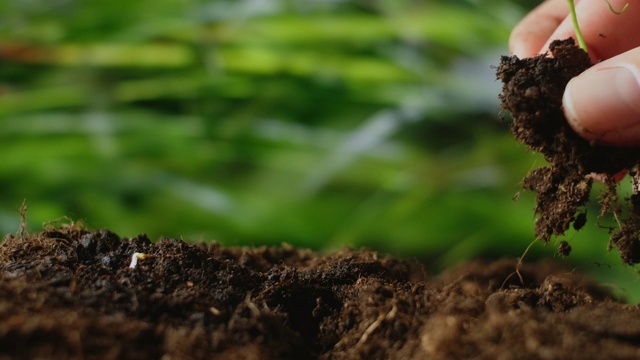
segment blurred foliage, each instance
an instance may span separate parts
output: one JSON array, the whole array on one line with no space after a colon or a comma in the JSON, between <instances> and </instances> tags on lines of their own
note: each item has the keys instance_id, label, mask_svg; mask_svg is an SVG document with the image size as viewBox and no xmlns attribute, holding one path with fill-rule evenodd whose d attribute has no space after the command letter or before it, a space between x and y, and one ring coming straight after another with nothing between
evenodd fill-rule
<instances>
[{"instance_id":1,"label":"blurred foliage","mask_svg":"<svg viewBox=\"0 0 640 360\"><path fill-rule=\"evenodd\" d=\"M394 254L421 258L435 270L472 257L519 257L533 238L533 195L525 193L514 202L523 174L544 161L517 145L508 132L508 124L499 120L498 85L492 68L505 53L509 31L533 4L528 1L487 0L447 1L371 0L137 0L6 0L0 3L0 164L0 230L8 234L19 229L18 207L27 199L29 227L37 231L41 223L64 216L81 219L93 227L107 227L126 237L145 231L151 238L166 236L195 241L218 240L225 244L278 244L283 242L320 249L363 245ZM596 264L595 274L633 300L635 273L621 266L616 253L606 253L606 231L592 229L565 236L575 250L568 260L588 271ZM528 256L553 256L553 244L534 246Z\"/></svg>"}]
</instances>

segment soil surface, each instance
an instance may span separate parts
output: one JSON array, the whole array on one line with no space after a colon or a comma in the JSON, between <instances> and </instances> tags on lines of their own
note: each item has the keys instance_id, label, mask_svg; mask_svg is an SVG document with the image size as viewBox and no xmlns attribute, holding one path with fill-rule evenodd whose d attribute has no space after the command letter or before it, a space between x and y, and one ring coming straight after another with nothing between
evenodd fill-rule
<instances>
[{"instance_id":1,"label":"soil surface","mask_svg":"<svg viewBox=\"0 0 640 360\"><path fill-rule=\"evenodd\" d=\"M619 251L624 262L631 264L640 263L640 195L634 194L621 205L618 200L615 175L628 170L635 176L636 165L640 163L640 148L619 148L593 144L577 135L569 125L562 112L562 98L565 87L571 78L576 76L591 66L590 59L584 51L575 45L573 39L553 42L550 46L550 53L531 58L520 59L515 56L503 57L496 76L504 83L500 97L503 109L509 112L513 118L512 131L518 141L543 154L549 165L532 171L523 180L523 188L537 192L536 221L535 233L538 239L548 243L552 236L564 234L572 224L578 230L586 221L585 205L589 199L593 180L591 175L597 173L604 177L607 186L600 196L601 216L609 212L613 214L617 223L610 241ZM566 242L561 242L559 252L566 256L570 251ZM636 183L633 188L640 189Z\"/></svg>"},{"instance_id":2,"label":"soil surface","mask_svg":"<svg viewBox=\"0 0 640 360\"><path fill-rule=\"evenodd\" d=\"M5 237L0 250L0 358L111 359L533 359L626 359L640 356L640 308L622 304L587 279L550 262L523 265L516 275L516 261L474 262L432 277L417 264L387 257L365 250L322 254L290 247L226 248L217 244L197 245L167 238L152 244L145 235L125 239L107 230L89 231L75 224L34 233ZM132 254L144 254L131 269Z\"/></svg>"}]
</instances>

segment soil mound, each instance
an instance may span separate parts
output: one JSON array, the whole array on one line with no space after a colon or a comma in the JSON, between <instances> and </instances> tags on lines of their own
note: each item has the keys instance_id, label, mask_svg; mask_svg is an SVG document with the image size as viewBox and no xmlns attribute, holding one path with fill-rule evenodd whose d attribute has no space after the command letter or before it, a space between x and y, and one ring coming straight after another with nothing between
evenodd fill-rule
<instances>
[{"instance_id":1,"label":"soil mound","mask_svg":"<svg viewBox=\"0 0 640 360\"><path fill-rule=\"evenodd\" d=\"M616 301L589 281L550 262L524 266L514 275L515 261L474 262L430 279L416 264L379 255L375 252L344 250L328 255L290 247L225 248L217 244L196 245L166 238L154 244L144 235L124 239L107 230L89 231L72 224L25 236L6 236L0 250L0 358L113 359L440 359L463 358L497 359L558 358L631 358L640 352L640 310ZM132 255L144 254L131 269Z\"/></svg>"}]
</instances>

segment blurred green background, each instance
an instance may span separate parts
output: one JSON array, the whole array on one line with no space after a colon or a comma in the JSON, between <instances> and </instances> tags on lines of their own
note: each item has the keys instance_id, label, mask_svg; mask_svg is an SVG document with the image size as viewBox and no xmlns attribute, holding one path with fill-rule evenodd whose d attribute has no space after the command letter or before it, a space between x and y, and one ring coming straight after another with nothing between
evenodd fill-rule
<instances>
[{"instance_id":1,"label":"blurred green background","mask_svg":"<svg viewBox=\"0 0 640 360\"><path fill-rule=\"evenodd\" d=\"M519 257L533 239L533 194L523 193L517 201L512 200L527 170L545 163L515 142L509 133L507 121L499 120L499 86L492 68L507 53L508 32L536 2L499 0L435 1L383 0L0 0L0 231L14 234L20 226L19 207L27 199L29 228L36 231L46 222L64 216L82 220L92 228L106 227L125 237L146 232L152 240L164 236L194 241L217 240L226 245L292 244L317 249L334 249L343 245L366 246L395 255L419 258L433 272L473 257ZM572 267L591 273L632 301L640 300L635 270L621 265L616 252L607 252L607 232L594 226L564 237L575 249L566 262ZM533 246L529 258L557 256L553 244ZM589 212L591 221L597 213L596 207Z\"/></svg>"}]
</instances>

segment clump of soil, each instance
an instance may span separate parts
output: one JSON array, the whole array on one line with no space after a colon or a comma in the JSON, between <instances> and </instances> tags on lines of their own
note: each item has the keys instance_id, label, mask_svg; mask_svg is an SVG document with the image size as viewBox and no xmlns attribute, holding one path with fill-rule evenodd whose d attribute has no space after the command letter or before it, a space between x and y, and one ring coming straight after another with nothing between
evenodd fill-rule
<instances>
[{"instance_id":1,"label":"clump of soil","mask_svg":"<svg viewBox=\"0 0 640 360\"><path fill-rule=\"evenodd\" d=\"M546 55L522 59L515 56L503 57L497 71L497 76L504 83L500 97L503 109L507 110L513 118L512 131L518 141L543 154L549 165L532 171L524 178L523 188L537 192L536 221L535 231L536 237L547 243L553 235L563 235L573 223L576 229L581 228L586 220L586 215L583 209L589 198L593 180L590 175L596 173L604 175L608 185L601 195L602 215L611 210L619 223L619 228L610 241L619 251L623 260L631 265L640 262L640 212L633 204L626 207L630 210L626 218L621 218L623 210L618 203L614 174L633 168L640 162L640 148L619 148L593 144L579 136L571 129L562 111L562 98L565 87L571 78L576 76L591 66L589 58L585 52L574 44L573 39L552 42L550 46L550 56ZM559 252L568 253L565 245ZM629 203L639 203L635 200L627 199Z\"/></svg>"},{"instance_id":2,"label":"clump of soil","mask_svg":"<svg viewBox=\"0 0 640 360\"><path fill-rule=\"evenodd\" d=\"M519 274L514 274L515 261L507 260L490 263L474 262L430 279L417 264L385 257L371 251L343 250L329 255L289 247L225 248L217 244L195 245L168 238L152 244L145 235L125 239L107 230L92 231L74 225L48 229L33 235L6 236L0 250L0 358L139 359L332 359L571 358L578 354L583 358L633 358L640 350L640 309L622 304L584 278L549 262L521 266ZM132 269L130 265L133 253L146 254Z\"/></svg>"}]
</instances>

